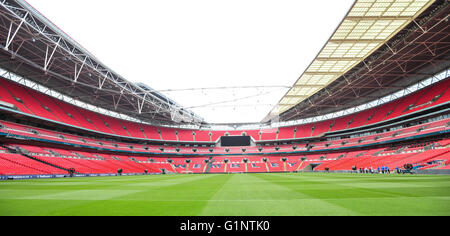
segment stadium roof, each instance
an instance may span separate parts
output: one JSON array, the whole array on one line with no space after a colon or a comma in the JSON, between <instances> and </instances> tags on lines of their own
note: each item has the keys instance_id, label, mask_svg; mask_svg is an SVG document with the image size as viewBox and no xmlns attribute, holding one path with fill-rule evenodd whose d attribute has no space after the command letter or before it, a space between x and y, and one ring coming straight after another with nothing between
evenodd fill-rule
<instances>
[{"instance_id":1,"label":"stadium roof","mask_svg":"<svg viewBox=\"0 0 450 236\"><path fill-rule=\"evenodd\" d=\"M450 8L449 1L438 0L434 2L394 36L357 65L353 67L326 87L278 116L281 121L288 121L321 116L361 105L404 89L450 67L450 38L448 21Z\"/></svg>"},{"instance_id":2,"label":"stadium roof","mask_svg":"<svg viewBox=\"0 0 450 236\"><path fill-rule=\"evenodd\" d=\"M268 118L282 114L328 86L334 81L342 76L351 69L365 60L370 55L386 43L401 30L411 22L434 2L434 0L357 0L340 25L320 52L307 69L300 77L293 86L274 108Z\"/></svg>"},{"instance_id":3,"label":"stadium roof","mask_svg":"<svg viewBox=\"0 0 450 236\"><path fill-rule=\"evenodd\" d=\"M68 1L63 3L51 1L28 1L34 6L72 36L110 68L117 71L127 81L142 82L157 90L182 106L212 123L225 122L258 122L269 112L271 108L286 91L333 31L353 3L353 0L338 2L328 0L325 9L322 3L289 2L281 3L274 1L233 1L225 3L209 3L203 0L199 0L186 4L181 1L173 1L177 5L150 3L135 0L126 4L102 0L90 2L88 7L75 1ZM136 116L131 106L108 106L107 96L100 97L104 103L99 104L119 112L126 112L132 116ZM304 37L304 32L312 32L313 26L322 28L320 39ZM76 98L84 98L78 88L84 86L76 84L76 88L72 95ZM248 10L256 7L258 11L252 12L249 18ZM109 102L117 103L109 93ZM122 96L123 105L130 96ZM150 116L136 114L142 119ZM178 9L182 6L186 7L178 14ZM70 87L49 86L57 89ZM108 11L99 10L108 5ZM307 20L315 19L313 24ZM136 11L136 4L141 7ZM89 102L100 102L98 99ZM93 91L89 88L85 93ZM194 10L190 5L197 6ZM228 15L233 12L233 18Z\"/></svg>"},{"instance_id":4,"label":"stadium roof","mask_svg":"<svg viewBox=\"0 0 450 236\"><path fill-rule=\"evenodd\" d=\"M140 86L127 80L104 64L26 2L22 0L6 0L0 2L0 57L0 67L18 75L80 101L116 112L126 114L135 118L150 121L155 124L164 123L203 123L203 118L184 108L172 100L146 86Z\"/></svg>"}]
</instances>

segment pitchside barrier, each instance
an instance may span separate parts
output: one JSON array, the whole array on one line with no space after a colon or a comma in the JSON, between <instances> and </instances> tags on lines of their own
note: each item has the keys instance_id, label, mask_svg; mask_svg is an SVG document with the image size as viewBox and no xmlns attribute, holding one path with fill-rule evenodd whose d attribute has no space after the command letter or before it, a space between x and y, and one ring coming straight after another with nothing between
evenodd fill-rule
<instances>
[{"instance_id":1,"label":"pitchside barrier","mask_svg":"<svg viewBox=\"0 0 450 236\"><path fill-rule=\"evenodd\" d=\"M0 180L12 180L31 179L40 179L61 178L70 178L70 175L9 175L7 176L0 176ZM118 176L118 174L74 174L73 177L101 177L114 176ZM160 173L150 173L146 174L142 173L125 173L120 176L126 176L147 175L160 175Z\"/></svg>"},{"instance_id":2,"label":"pitchside barrier","mask_svg":"<svg viewBox=\"0 0 450 236\"><path fill-rule=\"evenodd\" d=\"M447 169L441 170L438 169L434 170L415 170L414 169L413 174L438 175L450 175L450 170L445 170ZM340 170L328 171L322 170L324 171L299 171L299 172L318 173L358 173L359 175L359 171L345 170ZM392 169L390 174L396 174L395 169L393 171ZM373 174L388 175L388 174L382 174L374 172Z\"/></svg>"},{"instance_id":3,"label":"pitchside barrier","mask_svg":"<svg viewBox=\"0 0 450 236\"><path fill-rule=\"evenodd\" d=\"M416 170L416 173L419 174L429 174L446 175L450 175L450 169L441 169L443 170L435 169L430 169L428 170Z\"/></svg>"},{"instance_id":4,"label":"pitchside barrier","mask_svg":"<svg viewBox=\"0 0 450 236\"><path fill-rule=\"evenodd\" d=\"M70 178L70 175L9 175L7 176L0 176L0 180L11 180L32 179L38 179L61 178ZM414 170L414 174L438 175L450 175L450 170L444 169L446 170ZM344 170L339 171L305 171L283 172L269 172L272 173L359 173L358 171ZM114 176L118 176L118 174L76 174L72 177L101 177ZM148 175L160 175L163 173L150 173L146 174L142 173L125 173L121 175L124 176ZM246 173L240 172L230 172L226 173L185 173L188 174L244 174ZM267 173L268 172L250 172L246 174ZM393 172L392 172L392 169L390 174L398 174ZM372 174L378 174L377 172Z\"/></svg>"}]
</instances>

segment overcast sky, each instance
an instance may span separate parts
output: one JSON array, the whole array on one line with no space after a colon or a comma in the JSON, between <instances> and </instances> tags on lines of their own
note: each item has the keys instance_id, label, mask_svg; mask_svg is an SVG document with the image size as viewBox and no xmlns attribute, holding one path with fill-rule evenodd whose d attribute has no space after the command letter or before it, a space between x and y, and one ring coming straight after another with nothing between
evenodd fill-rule
<instances>
[{"instance_id":1,"label":"overcast sky","mask_svg":"<svg viewBox=\"0 0 450 236\"><path fill-rule=\"evenodd\" d=\"M248 86L292 86L317 55L350 9L355 0L225 0L221 1L211 0L129 0L125 1L113 0L26 0L34 7L107 66L128 80L134 82L142 82L170 97L178 103L191 109L210 123L260 122L280 100L289 89L284 87L235 89L203 89L187 91L167 91L179 89Z\"/></svg>"}]
</instances>

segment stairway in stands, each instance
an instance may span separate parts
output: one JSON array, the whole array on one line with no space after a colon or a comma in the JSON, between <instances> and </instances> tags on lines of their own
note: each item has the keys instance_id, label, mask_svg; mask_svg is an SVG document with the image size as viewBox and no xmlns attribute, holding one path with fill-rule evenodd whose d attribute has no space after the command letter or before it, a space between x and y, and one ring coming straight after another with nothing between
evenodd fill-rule
<instances>
[{"instance_id":1,"label":"stairway in stands","mask_svg":"<svg viewBox=\"0 0 450 236\"><path fill-rule=\"evenodd\" d=\"M210 159L208 163L206 164L206 168L204 172L205 173L210 173L210 171L211 167L214 162L214 159Z\"/></svg>"}]
</instances>

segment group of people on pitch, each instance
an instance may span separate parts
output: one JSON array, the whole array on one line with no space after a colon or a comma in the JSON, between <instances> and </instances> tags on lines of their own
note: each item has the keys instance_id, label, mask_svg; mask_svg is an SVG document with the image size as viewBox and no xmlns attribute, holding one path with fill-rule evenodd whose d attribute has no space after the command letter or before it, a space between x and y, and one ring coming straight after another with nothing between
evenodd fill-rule
<instances>
[{"instance_id":1,"label":"group of people on pitch","mask_svg":"<svg viewBox=\"0 0 450 236\"><path fill-rule=\"evenodd\" d=\"M386 166L381 166L383 167L378 167L375 169L372 167L366 167L364 168L360 167L359 169L359 173L370 173L375 174L373 173L382 174L390 174L391 172L391 170ZM355 167L354 169L356 169Z\"/></svg>"}]
</instances>

